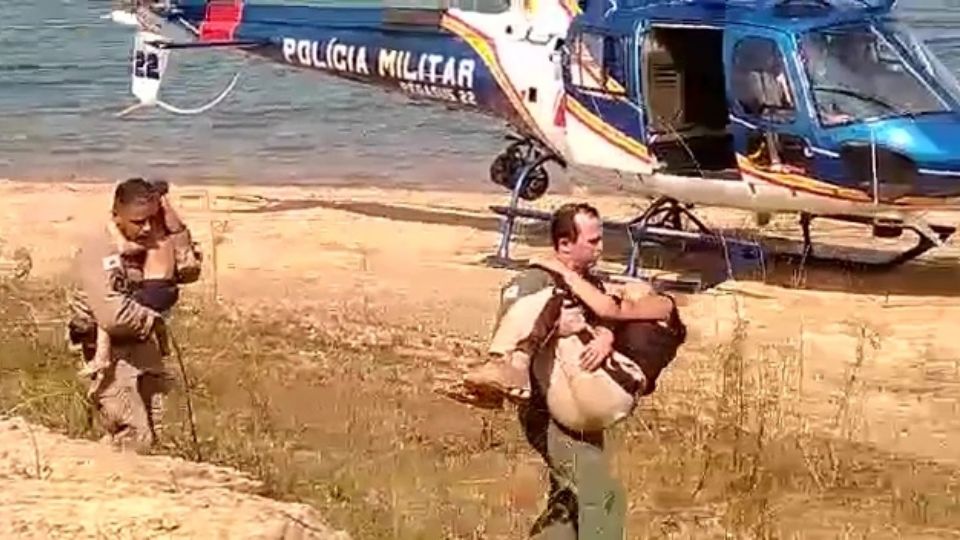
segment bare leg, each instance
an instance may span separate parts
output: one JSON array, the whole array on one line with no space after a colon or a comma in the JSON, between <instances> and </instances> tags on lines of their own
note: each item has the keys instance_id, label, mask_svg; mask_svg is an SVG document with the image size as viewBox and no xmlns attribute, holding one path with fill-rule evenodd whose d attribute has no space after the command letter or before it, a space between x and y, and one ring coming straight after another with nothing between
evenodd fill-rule
<instances>
[{"instance_id":1,"label":"bare leg","mask_svg":"<svg viewBox=\"0 0 960 540\"><path fill-rule=\"evenodd\" d=\"M80 372L81 376L94 376L87 393L88 398L95 399L98 392L102 390L105 380L109 375L110 368L114 365L111 343L109 334L102 328L97 326L97 342L90 361Z\"/></svg>"}]
</instances>

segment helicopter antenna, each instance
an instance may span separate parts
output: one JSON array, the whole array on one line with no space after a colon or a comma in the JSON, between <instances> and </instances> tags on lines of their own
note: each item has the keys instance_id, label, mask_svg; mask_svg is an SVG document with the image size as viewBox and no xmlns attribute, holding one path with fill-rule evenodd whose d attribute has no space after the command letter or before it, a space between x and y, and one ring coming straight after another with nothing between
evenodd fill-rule
<instances>
[{"instance_id":1,"label":"helicopter antenna","mask_svg":"<svg viewBox=\"0 0 960 540\"><path fill-rule=\"evenodd\" d=\"M873 186L873 201L875 205L879 204L879 185L877 161L877 149L874 125L871 123L869 126L870 130L871 144L871 171Z\"/></svg>"}]
</instances>

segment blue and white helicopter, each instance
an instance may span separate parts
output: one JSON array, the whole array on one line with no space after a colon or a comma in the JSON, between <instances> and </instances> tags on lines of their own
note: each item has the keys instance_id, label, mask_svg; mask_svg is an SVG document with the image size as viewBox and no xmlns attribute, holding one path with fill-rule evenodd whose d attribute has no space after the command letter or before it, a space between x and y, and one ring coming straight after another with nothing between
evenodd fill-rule
<instances>
[{"instance_id":1,"label":"blue and white helicopter","mask_svg":"<svg viewBox=\"0 0 960 540\"><path fill-rule=\"evenodd\" d=\"M114 11L113 20L137 26L131 87L141 106L158 104L174 112L184 112L157 97L170 53L184 49L218 47L234 49L292 66L374 85L454 108L477 111L506 122L515 130L505 151L493 160L490 179L513 192L509 207L494 207L505 216L498 259L506 260L515 217L544 215L518 208L519 200L535 200L548 190L547 163L596 167L636 176L638 190L658 199L628 225L635 251L643 239L711 241L717 236L690 212L695 204L750 210L761 216L777 213L798 214L804 234L803 255L813 259L809 225L813 218L839 219L871 226L875 237L896 238L906 229L919 236L916 246L881 263L885 267L902 263L946 242L956 227L928 223L923 216L932 210L960 208L960 84L919 38L891 13L895 0L874 4L861 0L516 0L496 14L460 9L351 8L266 4L236 0L168 0L138 3L131 11Z\"/></svg>"}]
</instances>

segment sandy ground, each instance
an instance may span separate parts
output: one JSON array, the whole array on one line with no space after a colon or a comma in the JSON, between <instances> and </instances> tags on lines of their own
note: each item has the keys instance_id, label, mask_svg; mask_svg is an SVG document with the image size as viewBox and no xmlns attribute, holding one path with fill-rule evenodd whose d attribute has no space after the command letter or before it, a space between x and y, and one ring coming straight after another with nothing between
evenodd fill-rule
<instances>
[{"instance_id":1,"label":"sandy ground","mask_svg":"<svg viewBox=\"0 0 960 540\"><path fill-rule=\"evenodd\" d=\"M505 196L370 188L174 186L175 200L207 256L205 277L186 294L219 298L255 310L292 310L320 319L349 312L380 320L481 341L489 335L499 287L512 271L488 267L482 260L496 249L498 220L487 207L505 202ZM848 395L859 419L856 436L883 449L943 460L956 460L960 453L960 343L952 337L960 320L960 263L956 241L911 265L880 275L853 274L837 269L816 269L798 281L792 269L773 268L763 277L733 280L707 291L684 297L684 315L691 329L691 345L708 347L728 340L739 316L747 321L747 341L754 351L770 346L793 346L802 350L802 399L812 425L830 429L840 395ZM55 276L64 271L79 234L107 217L112 186L107 184L37 184L0 181L0 257L23 245L32 252L34 275ZM607 195L588 197L607 218L624 220L634 216L645 200ZM733 226L749 224L750 216L713 209L704 212L709 222ZM513 242L516 257L548 252L544 237L538 236ZM834 241L857 241L852 228L829 227L823 236ZM571 197L547 196L533 205L547 210ZM609 268L618 272L619 247L608 241ZM664 386L683 369L682 357L664 377ZM876 338L876 347L864 346L858 335ZM937 220L957 223L960 216L942 215Z\"/></svg>"}]
</instances>

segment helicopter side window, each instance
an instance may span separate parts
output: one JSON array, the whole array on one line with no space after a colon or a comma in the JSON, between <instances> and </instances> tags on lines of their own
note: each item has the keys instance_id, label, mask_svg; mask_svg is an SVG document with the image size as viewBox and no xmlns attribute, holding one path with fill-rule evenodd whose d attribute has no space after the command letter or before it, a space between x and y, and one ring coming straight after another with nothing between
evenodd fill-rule
<instances>
[{"instance_id":1,"label":"helicopter side window","mask_svg":"<svg viewBox=\"0 0 960 540\"><path fill-rule=\"evenodd\" d=\"M765 38L749 37L741 40L735 45L733 56L732 80L734 97L745 114L760 117L772 122L781 123L789 123L795 119L795 99L779 48L773 40Z\"/></svg>"},{"instance_id":2,"label":"helicopter side window","mask_svg":"<svg viewBox=\"0 0 960 540\"><path fill-rule=\"evenodd\" d=\"M617 37L596 33L585 32L577 35L569 44L570 64L570 78L572 85L578 89L614 95L626 95L627 72L626 49L624 41Z\"/></svg>"}]
</instances>

